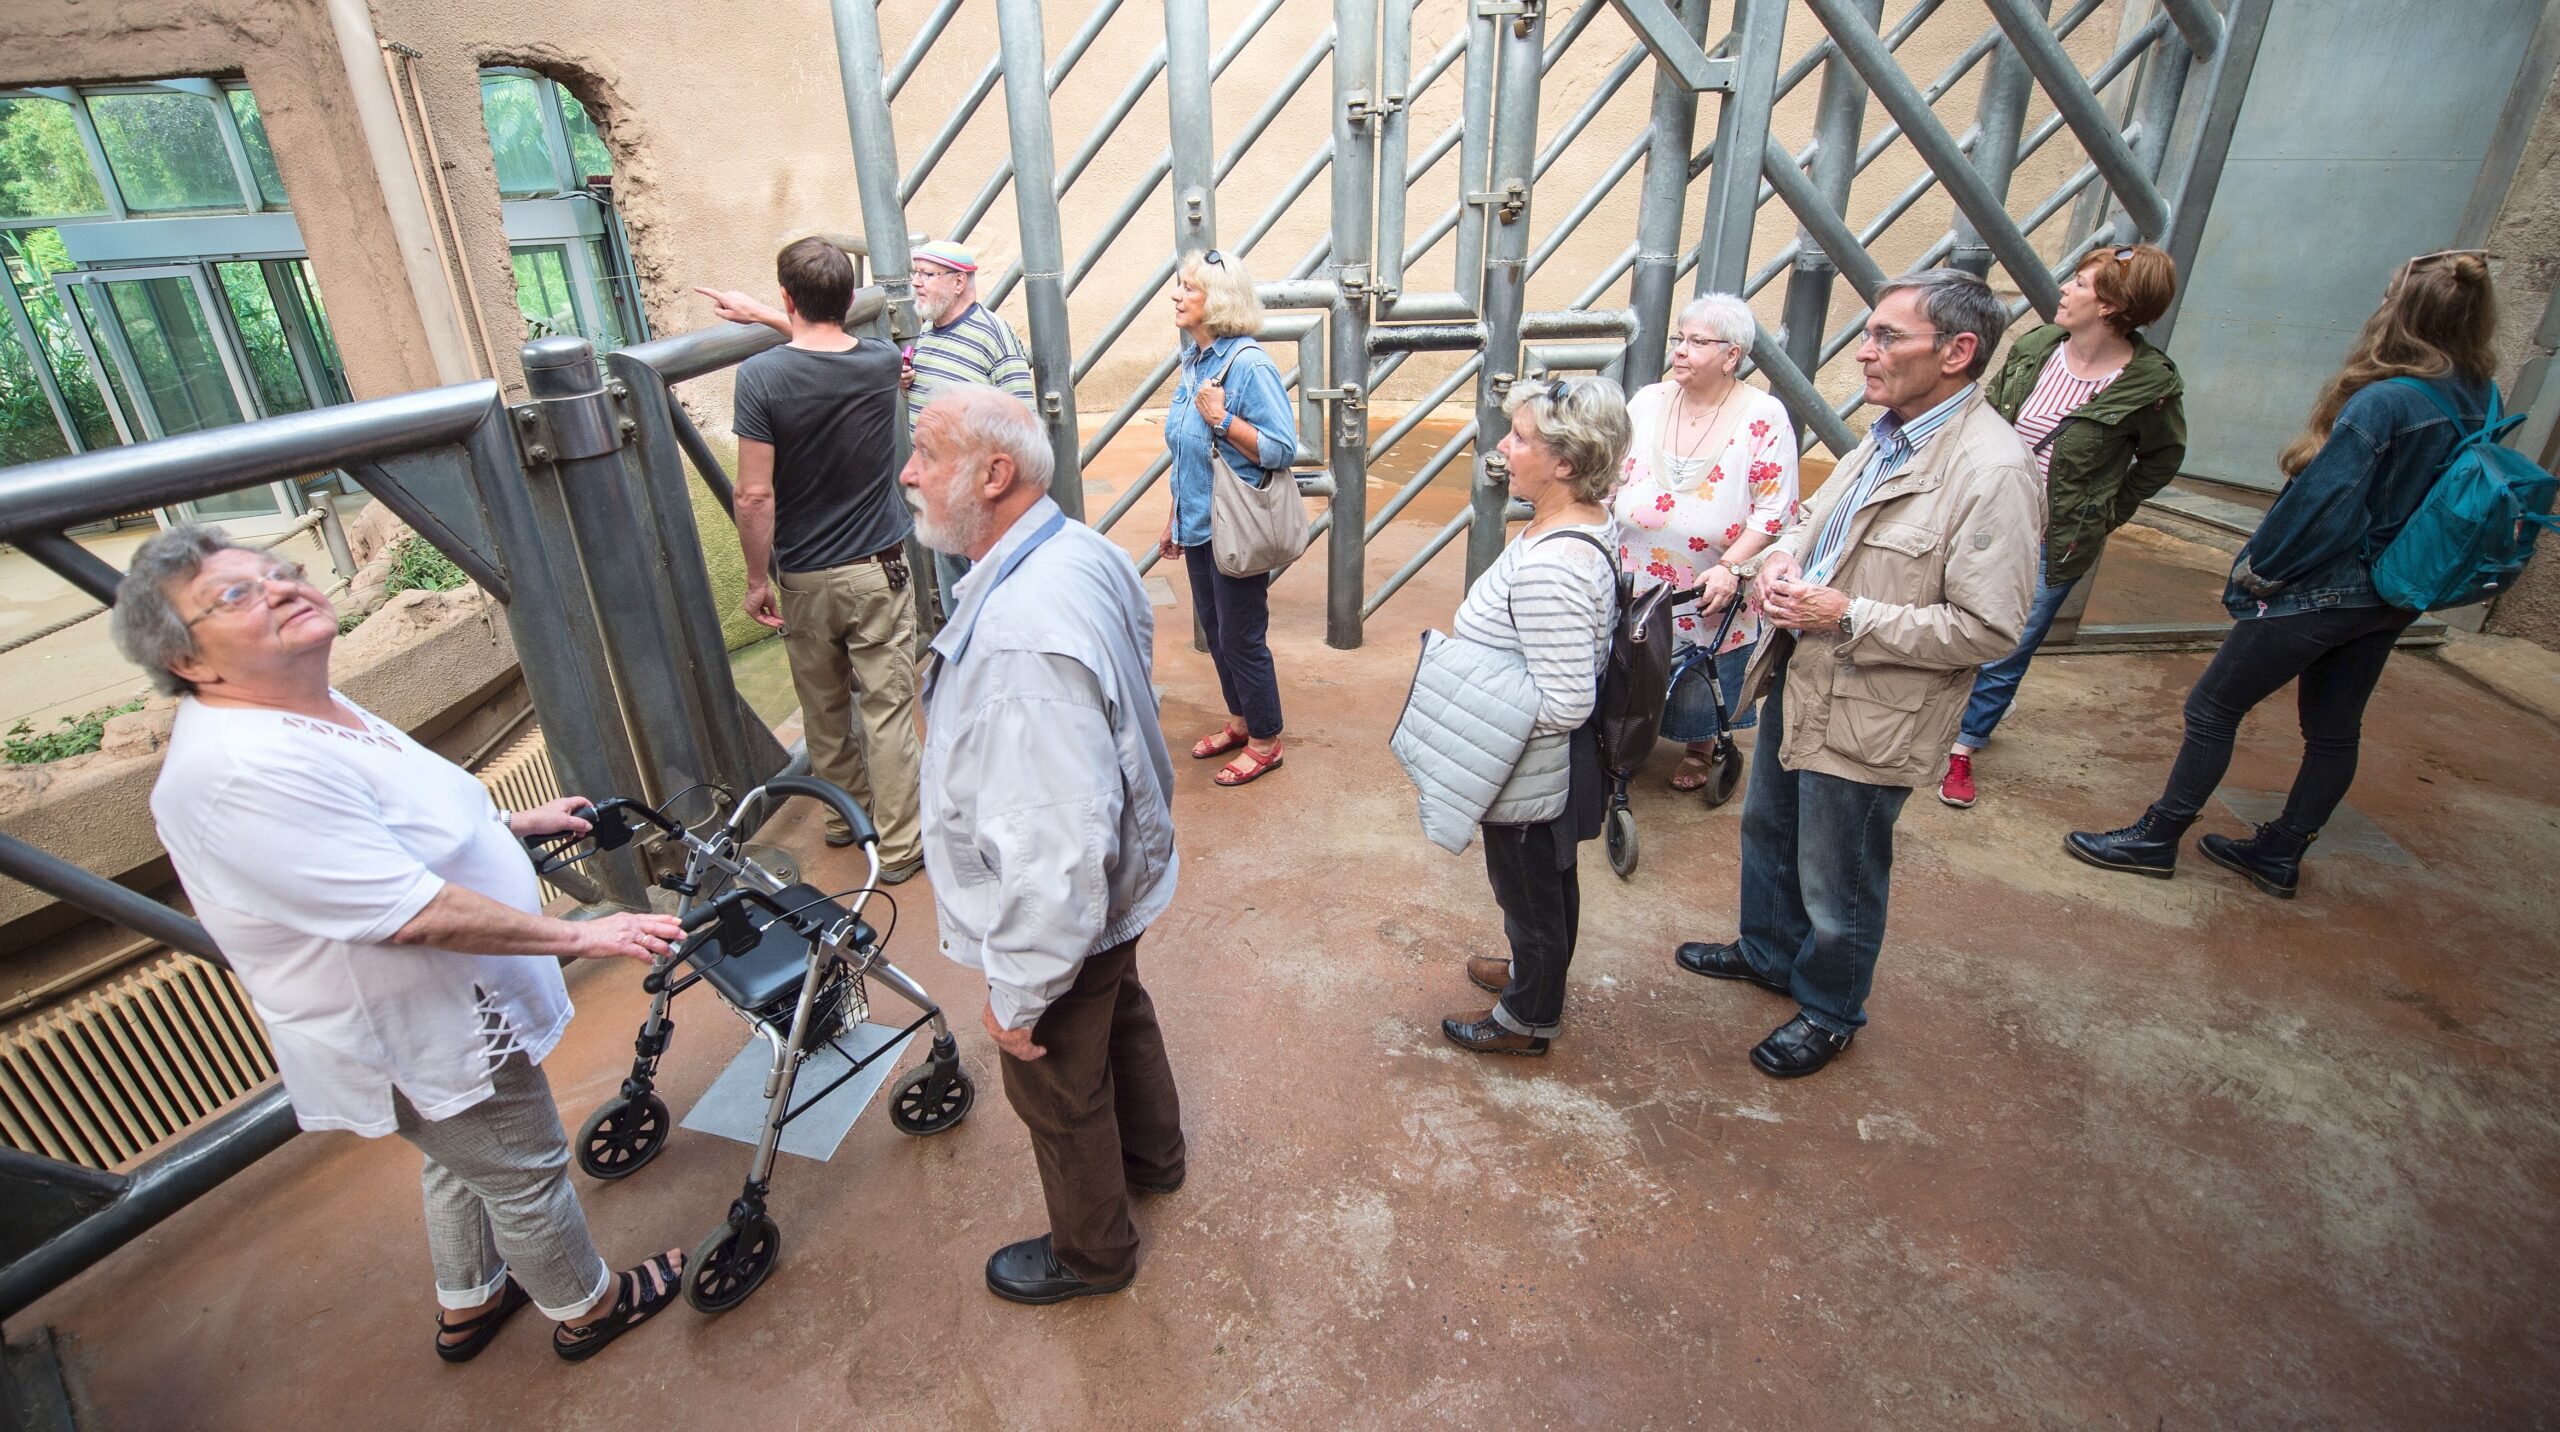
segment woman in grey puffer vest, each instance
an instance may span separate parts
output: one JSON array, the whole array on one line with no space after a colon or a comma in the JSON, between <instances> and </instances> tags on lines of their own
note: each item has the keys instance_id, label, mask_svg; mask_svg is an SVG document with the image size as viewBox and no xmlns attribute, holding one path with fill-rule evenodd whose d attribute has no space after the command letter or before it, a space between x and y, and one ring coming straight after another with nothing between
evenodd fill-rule
<instances>
[{"instance_id":1,"label":"woman in grey puffer vest","mask_svg":"<svg viewBox=\"0 0 2560 1432\"><path fill-rule=\"evenodd\" d=\"M1605 503L1633 434L1620 387L1604 377L1526 380L1514 386L1506 406L1512 425L1498 448L1508 467L1510 491L1533 508L1530 523L1471 588L1452 625L1457 638L1521 655L1538 690L1540 709L1520 766L1488 811L1481 829L1489 880L1503 915L1510 957L1470 956L1468 976L1500 997L1489 1011L1444 1019L1446 1037L1469 1050L1543 1056L1558 1026L1578 927L1577 845L1600 831L1606 793L1596 743L1589 730L1616 599L1615 537Z\"/></svg>"}]
</instances>

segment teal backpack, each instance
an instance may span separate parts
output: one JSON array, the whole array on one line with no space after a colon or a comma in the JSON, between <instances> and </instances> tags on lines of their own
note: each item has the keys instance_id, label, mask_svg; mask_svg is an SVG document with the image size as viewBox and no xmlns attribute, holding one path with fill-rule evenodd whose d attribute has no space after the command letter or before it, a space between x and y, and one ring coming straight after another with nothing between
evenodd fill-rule
<instances>
[{"instance_id":1,"label":"teal backpack","mask_svg":"<svg viewBox=\"0 0 2560 1432\"><path fill-rule=\"evenodd\" d=\"M2484 602L2510 588L2531 554L2541 529L2560 526L2550 514L2560 481L2501 442L2525 417L2502 415L2499 395L2493 383L2483 424L2461 437L2420 506L2373 564L2372 577L2379 596L2392 606L2419 611L2434 611ZM2410 376L2389 380L2418 388L2461 430L2466 421L2434 385Z\"/></svg>"}]
</instances>

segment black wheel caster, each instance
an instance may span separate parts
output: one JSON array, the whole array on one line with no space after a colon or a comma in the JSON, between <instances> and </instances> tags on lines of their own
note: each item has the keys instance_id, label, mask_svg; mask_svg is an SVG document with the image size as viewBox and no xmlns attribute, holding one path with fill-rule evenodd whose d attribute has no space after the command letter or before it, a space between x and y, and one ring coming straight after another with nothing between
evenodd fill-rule
<instances>
[{"instance_id":1,"label":"black wheel caster","mask_svg":"<svg viewBox=\"0 0 2560 1432\"><path fill-rule=\"evenodd\" d=\"M765 1281L778 1261L781 1243L777 1224L767 1215L758 1214L742 1219L732 1219L713 1231L694 1251L682 1279L683 1294L689 1304L702 1313L720 1313L745 1300Z\"/></svg>"},{"instance_id":2,"label":"black wheel caster","mask_svg":"<svg viewBox=\"0 0 2560 1432\"><path fill-rule=\"evenodd\" d=\"M651 1161L665 1145L670 1129L669 1106L652 1092L636 1098L617 1096L599 1107L582 1127L576 1146L576 1162L588 1175L605 1181L627 1177Z\"/></svg>"},{"instance_id":3,"label":"black wheel caster","mask_svg":"<svg viewBox=\"0 0 2560 1432\"><path fill-rule=\"evenodd\" d=\"M1633 816L1630 808L1621 805L1612 807L1606 816L1605 835L1609 863L1614 873L1622 879L1629 878L1638 867L1640 855L1639 842Z\"/></svg>"},{"instance_id":4,"label":"black wheel caster","mask_svg":"<svg viewBox=\"0 0 2560 1432\"><path fill-rule=\"evenodd\" d=\"M974 1101L974 1086L968 1075L954 1063L946 1065L937 1061L919 1065L893 1087L889 1108L890 1120L899 1131L918 1137L946 1131L964 1120Z\"/></svg>"},{"instance_id":5,"label":"black wheel caster","mask_svg":"<svg viewBox=\"0 0 2560 1432\"><path fill-rule=\"evenodd\" d=\"M1702 789L1706 804L1711 807L1721 806L1729 801L1739 784L1742 774L1742 764L1731 737L1718 739L1712 755L1709 779Z\"/></svg>"}]
</instances>

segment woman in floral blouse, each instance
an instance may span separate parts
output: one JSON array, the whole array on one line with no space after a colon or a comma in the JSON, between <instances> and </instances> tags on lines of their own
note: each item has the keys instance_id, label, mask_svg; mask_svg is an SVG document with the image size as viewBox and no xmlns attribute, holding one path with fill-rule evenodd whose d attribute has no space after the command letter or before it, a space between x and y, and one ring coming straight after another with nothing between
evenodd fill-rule
<instances>
[{"instance_id":1,"label":"woman in floral blouse","mask_svg":"<svg viewBox=\"0 0 2560 1432\"><path fill-rule=\"evenodd\" d=\"M1739 584L1731 568L1758 553L1793 523L1798 507L1798 459L1793 422L1777 398L1735 377L1756 330L1750 309L1732 294L1710 294L1694 300L1681 312L1670 356L1670 378L1641 389L1628 404L1635 437L1611 509L1619 530L1621 566L1631 574L1680 587L1705 585L1699 601L1676 608L1675 627L1683 649L1710 641ZM1717 734L1709 703L1681 701L1665 714L1663 734L1688 746L1670 784L1680 790L1694 790L1708 781L1708 757ZM1759 633L1760 619L1747 611L1737 616L1715 659L1715 676L1731 704ZM1754 717L1741 711L1730 722L1733 729L1749 727Z\"/></svg>"}]
</instances>

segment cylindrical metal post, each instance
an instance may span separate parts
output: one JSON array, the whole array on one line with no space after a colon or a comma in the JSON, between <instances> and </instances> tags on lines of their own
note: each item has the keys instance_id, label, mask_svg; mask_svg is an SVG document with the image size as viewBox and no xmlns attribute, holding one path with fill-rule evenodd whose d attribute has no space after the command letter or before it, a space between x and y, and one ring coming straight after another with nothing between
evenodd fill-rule
<instances>
[{"instance_id":1,"label":"cylindrical metal post","mask_svg":"<svg viewBox=\"0 0 2560 1432\"><path fill-rule=\"evenodd\" d=\"M1207 7L1196 0L1166 0L1167 100L1170 126L1174 217L1174 252L1178 254L1215 247L1215 151L1211 97L1210 44Z\"/></svg>"},{"instance_id":2,"label":"cylindrical metal post","mask_svg":"<svg viewBox=\"0 0 2560 1432\"><path fill-rule=\"evenodd\" d=\"M1670 66L1657 63L1649 138L1637 226L1637 252L1629 294L1640 324L1628 353L1629 386L1640 387L1658 380L1664 370L1671 333L1671 314L1689 178L1689 157L1694 135L1698 96ZM1708 0L1681 0L1680 15L1691 37L1703 40L1708 17Z\"/></svg>"},{"instance_id":3,"label":"cylindrical metal post","mask_svg":"<svg viewBox=\"0 0 2560 1432\"><path fill-rule=\"evenodd\" d=\"M1014 184L1038 412L1051 437L1055 465L1050 493L1069 516L1082 520L1084 509L1073 372L1073 351L1065 296L1063 242L1057 197L1046 178L1055 172L1045 67L1045 44L1040 0L998 0L998 18L1012 156L1017 174L1031 179ZM838 5L866 5L869 0L837 0Z\"/></svg>"},{"instance_id":4,"label":"cylindrical metal post","mask_svg":"<svg viewBox=\"0 0 2560 1432\"><path fill-rule=\"evenodd\" d=\"M1361 646L1366 514L1368 341L1372 298L1370 284L1377 168L1378 0L1335 0L1335 45L1333 57L1331 305L1329 323L1333 398L1325 447L1333 480L1327 578L1327 644L1339 650Z\"/></svg>"},{"instance_id":5,"label":"cylindrical metal post","mask_svg":"<svg viewBox=\"0 0 2560 1432\"><path fill-rule=\"evenodd\" d=\"M1498 557L1507 539L1508 473L1496 450L1498 437L1510 429L1503 402L1521 369L1521 320L1524 311L1531 191L1537 141L1542 49L1543 13L1503 19L1498 47L1498 89L1486 197L1502 201L1492 207L1480 304L1486 336L1478 388L1476 422L1479 433L1467 541L1466 581L1471 585Z\"/></svg>"},{"instance_id":6,"label":"cylindrical metal post","mask_svg":"<svg viewBox=\"0 0 2560 1432\"><path fill-rule=\"evenodd\" d=\"M228 968L228 963L202 925L174 908L8 835L0 832L0 873L75 907L175 948Z\"/></svg>"},{"instance_id":7,"label":"cylindrical metal post","mask_svg":"<svg viewBox=\"0 0 2560 1432\"><path fill-rule=\"evenodd\" d=\"M1970 161L1995 198L2005 201L2018 156L2026 104L2033 87L2031 75L2014 42L2004 35L1991 57L1977 102L1976 137ZM1987 276L1995 256L1973 221L1959 209L1954 220L1957 243L1949 265L1980 277ZM2040 20L2050 12L2051 0L2026 0Z\"/></svg>"},{"instance_id":8,"label":"cylindrical metal post","mask_svg":"<svg viewBox=\"0 0 2560 1432\"><path fill-rule=\"evenodd\" d=\"M712 776L697 693L677 642L678 621L666 607L672 597L655 560L634 560L637 553L656 553L656 533L644 521L623 456L623 431L588 341L564 335L524 344L520 355L529 393L542 412L553 443L547 472L533 475L534 486L553 485L559 495L594 609L612 619L597 623L617 694L639 754L646 798L662 801L692 783Z\"/></svg>"},{"instance_id":9,"label":"cylindrical metal post","mask_svg":"<svg viewBox=\"0 0 2560 1432\"><path fill-rule=\"evenodd\" d=\"M1844 216L1857 168L1856 159L1868 91L1855 72L1835 51L1825 62L1816 111L1812 183L1825 206ZM1820 348L1827 328L1837 266L1807 227L1799 224L1797 254L1785 293L1780 343L1800 371L1810 374L1820 366ZM1884 0L1854 0L1871 29L1880 23Z\"/></svg>"},{"instance_id":10,"label":"cylindrical metal post","mask_svg":"<svg viewBox=\"0 0 2560 1432\"><path fill-rule=\"evenodd\" d=\"M892 336L902 341L918 334L912 296L910 255L891 114L884 85L884 60L874 0L832 0L831 8L869 260L875 281L887 291Z\"/></svg>"},{"instance_id":11,"label":"cylindrical metal post","mask_svg":"<svg viewBox=\"0 0 2560 1432\"><path fill-rule=\"evenodd\" d=\"M1761 186L1761 157L1767 148L1783 52L1786 6L1783 0L1736 0L1738 22L1733 89L1722 97L1697 274L1696 293L1739 292L1749 275L1749 253Z\"/></svg>"}]
</instances>

